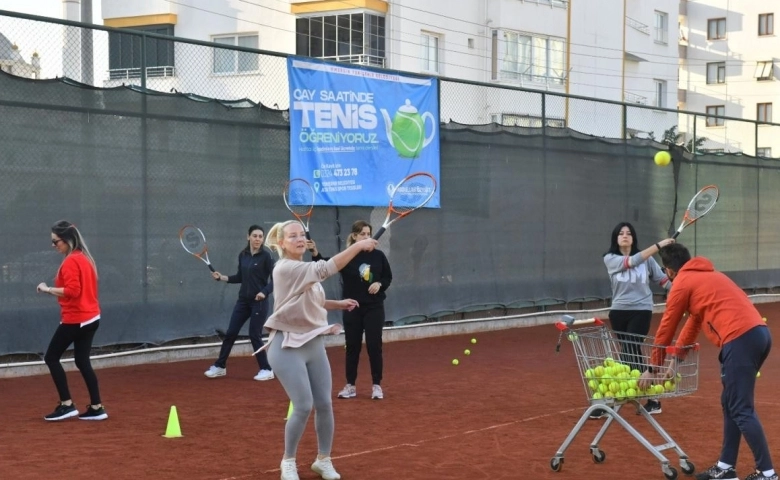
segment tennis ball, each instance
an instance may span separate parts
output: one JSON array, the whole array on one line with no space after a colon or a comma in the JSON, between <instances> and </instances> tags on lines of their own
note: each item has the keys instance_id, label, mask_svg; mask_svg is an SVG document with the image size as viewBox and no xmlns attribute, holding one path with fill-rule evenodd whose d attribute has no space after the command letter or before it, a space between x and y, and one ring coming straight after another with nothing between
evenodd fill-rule
<instances>
[{"instance_id":1,"label":"tennis ball","mask_svg":"<svg viewBox=\"0 0 780 480\"><path fill-rule=\"evenodd\" d=\"M573 342L578 341L578 335L575 333L569 333L568 336L569 341Z\"/></svg>"},{"instance_id":2,"label":"tennis ball","mask_svg":"<svg viewBox=\"0 0 780 480\"><path fill-rule=\"evenodd\" d=\"M471 341L472 344L476 344L477 342L476 338L472 338Z\"/></svg>"},{"instance_id":3,"label":"tennis ball","mask_svg":"<svg viewBox=\"0 0 780 480\"><path fill-rule=\"evenodd\" d=\"M633 369L630 373L630 377L634 378L638 378L641 376L641 372L637 369Z\"/></svg>"},{"instance_id":4,"label":"tennis ball","mask_svg":"<svg viewBox=\"0 0 780 480\"><path fill-rule=\"evenodd\" d=\"M459 360L457 359L453 359L452 362L453 365L457 365L459 364Z\"/></svg>"},{"instance_id":5,"label":"tennis ball","mask_svg":"<svg viewBox=\"0 0 780 480\"><path fill-rule=\"evenodd\" d=\"M585 376L587 379L591 379L594 378L595 374L593 369L587 369L585 372Z\"/></svg>"},{"instance_id":6,"label":"tennis ball","mask_svg":"<svg viewBox=\"0 0 780 480\"><path fill-rule=\"evenodd\" d=\"M588 383L588 385L592 391L598 391L599 387L599 383L595 380L589 380Z\"/></svg>"},{"instance_id":7,"label":"tennis ball","mask_svg":"<svg viewBox=\"0 0 780 480\"><path fill-rule=\"evenodd\" d=\"M465 349L467 350L464 350L464 354L468 356L471 353L469 349Z\"/></svg>"},{"instance_id":8,"label":"tennis ball","mask_svg":"<svg viewBox=\"0 0 780 480\"><path fill-rule=\"evenodd\" d=\"M661 166L665 166L669 164L671 160L671 158L670 154L666 151L660 151L656 153L654 157L654 161L657 165Z\"/></svg>"},{"instance_id":9,"label":"tennis ball","mask_svg":"<svg viewBox=\"0 0 780 480\"><path fill-rule=\"evenodd\" d=\"M595 375L600 378L604 376L605 372L605 370L603 366L596 366L594 370Z\"/></svg>"},{"instance_id":10,"label":"tennis ball","mask_svg":"<svg viewBox=\"0 0 780 480\"><path fill-rule=\"evenodd\" d=\"M594 400L597 399L602 399L604 394L597 392L595 393L594 393L592 397Z\"/></svg>"},{"instance_id":11,"label":"tennis ball","mask_svg":"<svg viewBox=\"0 0 780 480\"><path fill-rule=\"evenodd\" d=\"M615 362L614 361L611 357L607 357L604 361L604 365L605 367L609 367L613 366Z\"/></svg>"},{"instance_id":12,"label":"tennis ball","mask_svg":"<svg viewBox=\"0 0 780 480\"><path fill-rule=\"evenodd\" d=\"M765 323L767 322L767 318L765 317L762 318Z\"/></svg>"},{"instance_id":13,"label":"tennis ball","mask_svg":"<svg viewBox=\"0 0 780 480\"><path fill-rule=\"evenodd\" d=\"M760 378L761 374L761 372L757 372L756 378Z\"/></svg>"}]
</instances>

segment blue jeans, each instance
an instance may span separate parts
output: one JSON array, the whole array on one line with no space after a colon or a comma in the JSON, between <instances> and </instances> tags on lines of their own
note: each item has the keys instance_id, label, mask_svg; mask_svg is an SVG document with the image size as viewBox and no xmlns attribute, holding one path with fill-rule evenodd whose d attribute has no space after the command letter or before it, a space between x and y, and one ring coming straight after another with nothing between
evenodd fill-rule
<instances>
[{"instance_id":1,"label":"blue jeans","mask_svg":"<svg viewBox=\"0 0 780 480\"><path fill-rule=\"evenodd\" d=\"M239 298L234 308L226 334L221 347L220 354L214 365L221 368L225 368L227 360L240 331L247 320L250 320L249 331L250 339L254 352L263 346L262 337L263 327L268 315L268 304L267 300L257 301L250 299ZM266 351L262 351L255 356L260 369L271 370L271 367L268 361Z\"/></svg>"},{"instance_id":2,"label":"blue jeans","mask_svg":"<svg viewBox=\"0 0 780 480\"><path fill-rule=\"evenodd\" d=\"M741 437L744 437L754 456L757 469L764 471L773 469L763 428L754 409L754 393L756 376L771 350L772 341L769 329L765 326L757 326L723 346L719 356L723 389L721 399L724 421L724 435L720 461L736 466Z\"/></svg>"}]
</instances>

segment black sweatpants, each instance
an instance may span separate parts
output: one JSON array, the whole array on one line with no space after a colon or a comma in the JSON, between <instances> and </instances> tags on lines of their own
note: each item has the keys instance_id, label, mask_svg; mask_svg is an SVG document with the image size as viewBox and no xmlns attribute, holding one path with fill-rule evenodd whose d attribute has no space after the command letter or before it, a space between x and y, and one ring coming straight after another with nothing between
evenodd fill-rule
<instances>
[{"instance_id":1,"label":"black sweatpants","mask_svg":"<svg viewBox=\"0 0 780 480\"><path fill-rule=\"evenodd\" d=\"M652 310L611 310L609 314L610 323L613 331L617 332L617 337L623 347L623 351L621 355L621 362L628 365L633 369L643 371L643 359L641 353L641 344L644 340L643 337L648 335L652 318Z\"/></svg>"},{"instance_id":2,"label":"black sweatpants","mask_svg":"<svg viewBox=\"0 0 780 480\"><path fill-rule=\"evenodd\" d=\"M346 381L350 384L355 386L356 382L364 332L367 350L370 363L373 384L381 385L383 370L382 341L383 329L385 321L385 313L383 303L358 308L351 311L344 311L343 319L346 347Z\"/></svg>"},{"instance_id":3,"label":"black sweatpants","mask_svg":"<svg viewBox=\"0 0 780 480\"><path fill-rule=\"evenodd\" d=\"M221 368L226 368L226 363L243 325L249 320L249 337L254 352L263 346L262 336L263 328L268 316L268 303L265 299L258 301L251 299L239 298L234 308L227 331L222 343L219 356L214 365ZM267 358L267 352L264 350L254 356L261 370L272 370Z\"/></svg>"},{"instance_id":4,"label":"black sweatpants","mask_svg":"<svg viewBox=\"0 0 780 480\"><path fill-rule=\"evenodd\" d=\"M75 364L79 370L85 382L89 392L91 405L101 404L98 381L97 377L91 365L90 354L94 336L99 326L99 320L83 326L76 324L60 324L56 330L45 353L44 360L49 370L59 394L60 401L71 400L66 374L60 362L64 353L70 345L74 344L74 356Z\"/></svg>"}]
</instances>

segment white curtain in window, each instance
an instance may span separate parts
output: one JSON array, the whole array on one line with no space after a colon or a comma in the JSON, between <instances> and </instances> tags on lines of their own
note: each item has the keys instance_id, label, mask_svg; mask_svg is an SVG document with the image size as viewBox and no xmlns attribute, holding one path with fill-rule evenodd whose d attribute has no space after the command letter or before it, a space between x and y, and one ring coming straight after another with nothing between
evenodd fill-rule
<instances>
[{"instance_id":1,"label":"white curtain in window","mask_svg":"<svg viewBox=\"0 0 780 480\"><path fill-rule=\"evenodd\" d=\"M259 55L257 54L246 52L237 52L237 72L246 72L257 71L259 68ZM238 37L238 46L257 49L259 44L258 36L254 35L242 36Z\"/></svg>"},{"instance_id":2,"label":"white curtain in window","mask_svg":"<svg viewBox=\"0 0 780 480\"><path fill-rule=\"evenodd\" d=\"M532 37L528 36L519 36L518 41L518 70L525 78L530 78L533 61Z\"/></svg>"},{"instance_id":3,"label":"white curtain in window","mask_svg":"<svg viewBox=\"0 0 780 480\"><path fill-rule=\"evenodd\" d=\"M546 38L533 37L533 65L532 72L534 77L538 80L543 79L547 76L548 72L547 43L549 39Z\"/></svg>"},{"instance_id":4,"label":"white curtain in window","mask_svg":"<svg viewBox=\"0 0 780 480\"><path fill-rule=\"evenodd\" d=\"M564 45L564 41L551 39L549 40L550 56L550 75L556 83L562 83L565 77L565 66Z\"/></svg>"},{"instance_id":5,"label":"white curtain in window","mask_svg":"<svg viewBox=\"0 0 780 480\"><path fill-rule=\"evenodd\" d=\"M501 68L502 72L510 72L515 75L518 71L518 34L509 32L503 32L503 40L505 44L505 50ZM516 78L513 74L510 78Z\"/></svg>"}]
</instances>

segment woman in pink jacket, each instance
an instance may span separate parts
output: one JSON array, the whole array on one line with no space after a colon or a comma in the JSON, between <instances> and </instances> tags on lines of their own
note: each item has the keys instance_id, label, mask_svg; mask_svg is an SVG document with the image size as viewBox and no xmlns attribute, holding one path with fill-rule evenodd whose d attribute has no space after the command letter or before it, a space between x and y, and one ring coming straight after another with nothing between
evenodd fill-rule
<instances>
[{"instance_id":1,"label":"woman in pink jacket","mask_svg":"<svg viewBox=\"0 0 780 480\"><path fill-rule=\"evenodd\" d=\"M270 332L267 346L269 362L293 405L293 411L285 426L285 451L281 466L281 480L298 480L296 457L297 448L312 408L315 412L315 423L318 445L318 454L311 468L325 480L340 480L340 476L333 466L330 458L334 431L334 420L331 396L332 386L332 375L322 335L340 333L341 324L328 325L327 310L351 310L359 305L354 299L327 300L320 282L338 273L361 251L372 251L378 243L371 238L359 241L326 261L303 262L307 239L303 228L297 220L274 225L268 233L267 246L281 255L273 270L274 296L274 310L265 325Z\"/></svg>"}]
</instances>

